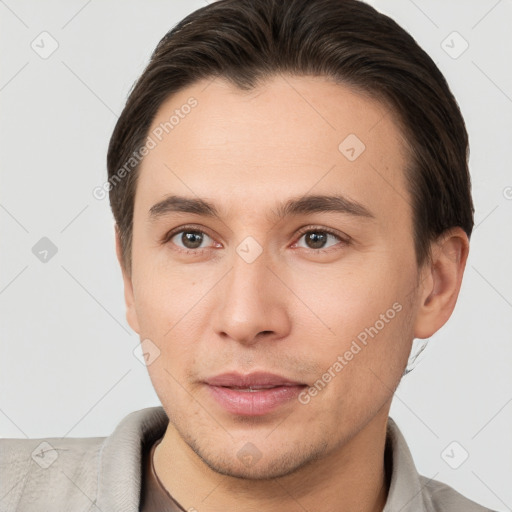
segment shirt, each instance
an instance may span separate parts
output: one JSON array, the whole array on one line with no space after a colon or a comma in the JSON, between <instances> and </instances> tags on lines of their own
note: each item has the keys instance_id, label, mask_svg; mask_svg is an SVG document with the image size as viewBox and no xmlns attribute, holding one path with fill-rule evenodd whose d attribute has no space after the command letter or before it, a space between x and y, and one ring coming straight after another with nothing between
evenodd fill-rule
<instances>
[{"instance_id":1,"label":"shirt","mask_svg":"<svg viewBox=\"0 0 512 512\"><path fill-rule=\"evenodd\" d=\"M134 411L121 420L111 435L106 437L74 438L0 439L0 512L40 512L45 510L72 512L137 512L142 507L143 512L158 511L182 511L157 480L152 480L148 471L151 451L157 441L163 437L169 420L163 408L159 406ZM404 437L392 418L388 418L386 441L390 455L390 485L384 512L494 512L466 498L446 484L419 475Z\"/></svg>"},{"instance_id":2,"label":"shirt","mask_svg":"<svg viewBox=\"0 0 512 512\"><path fill-rule=\"evenodd\" d=\"M186 512L184 508L172 498L161 482L155 470L153 459L154 452L161 439L158 439L151 447L149 451L147 451L145 456L144 471L141 494L140 509L141 512Z\"/></svg>"}]
</instances>

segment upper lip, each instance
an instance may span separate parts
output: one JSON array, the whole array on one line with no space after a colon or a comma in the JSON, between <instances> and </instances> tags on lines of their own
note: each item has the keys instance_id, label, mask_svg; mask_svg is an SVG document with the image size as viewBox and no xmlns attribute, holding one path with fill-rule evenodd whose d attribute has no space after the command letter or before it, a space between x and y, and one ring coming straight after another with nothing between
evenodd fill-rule
<instances>
[{"instance_id":1,"label":"upper lip","mask_svg":"<svg viewBox=\"0 0 512 512\"><path fill-rule=\"evenodd\" d=\"M256 372L244 375L234 372L226 373L209 378L204 380L208 385L215 386L231 387L244 388L285 386L304 385L303 383L289 379L279 375L266 372Z\"/></svg>"}]
</instances>

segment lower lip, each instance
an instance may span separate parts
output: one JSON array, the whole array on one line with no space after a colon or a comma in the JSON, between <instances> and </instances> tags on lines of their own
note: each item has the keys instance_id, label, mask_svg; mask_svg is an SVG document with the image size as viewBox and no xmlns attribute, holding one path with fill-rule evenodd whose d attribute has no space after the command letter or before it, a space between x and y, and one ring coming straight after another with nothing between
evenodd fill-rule
<instances>
[{"instance_id":1,"label":"lower lip","mask_svg":"<svg viewBox=\"0 0 512 512\"><path fill-rule=\"evenodd\" d=\"M284 386L253 391L241 391L236 389L225 387L208 385L208 388L216 401L226 410L231 413L239 415L252 416L261 416L269 413L297 398L300 392L306 387L302 385Z\"/></svg>"}]
</instances>

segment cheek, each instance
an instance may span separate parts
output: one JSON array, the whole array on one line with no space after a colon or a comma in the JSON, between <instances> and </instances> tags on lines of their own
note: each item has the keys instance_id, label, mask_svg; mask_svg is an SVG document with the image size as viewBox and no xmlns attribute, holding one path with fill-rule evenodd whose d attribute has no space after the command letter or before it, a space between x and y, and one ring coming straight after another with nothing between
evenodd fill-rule
<instances>
[{"instance_id":1,"label":"cheek","mask_svg":"<svg viewBox=\"0 0 512 512\"><path fill-rule=\"evenodd\" d=\"M341 395L344 403L366 399L372 401L388 395L400 378L409 353L412 334L410 299L407 295L410 291L411 276L399 270L398 265L389 260L361 269L354 266L350 269L345 268L337 273L329 272L329 280L318 273L294 280L294 288L300 296L307 297L308 303L315 314L307 315L307 325L302 326L309 332L314 333L314 341L309 348L309 357L317 361L324 372L317 377L324 383L329 383L330 392L325 394L325 399L338 400Z\"/></svg>"},{"instance_id":2,"label":"cheek","mask_svg":"<svg viewBox=\"0 0 512 512\"><path fill-rule=\"evenodd\" d=\"M307 417L319 422L328 430L350 431L356 424L363 423L379 411L384 405L390 401L403 373L410 349L410 330L407 318L408 313L395 302L395 308L383 308L383 314L388 323L380 318L380 308L343 318L351 326L347 328L341 319L338 325L339 332L344 332L338 339L322 346L322 351L317 349L311 352L310 356L320 362L321 371L316 377L315 381L302 396L301 403L305 404Z\"/></svg>"},{"instance_id":3,"label":"cheek","mask_svg":"<svg viewBox=\"0 0 512 512\"><path fill-rule=\"evenodd\" d=\"M157 355L151 363L146 367L156 393L163 405L174 401L181 403L180 385L187 383L186 370L194 366L195 356L195 341L199 336L199 325L195 305L200 299L199 293L201 287L192 285L183 276L173 275L164 276L152 266L147 266L151 270L139 275L134 284L136 309L140 332L141 342Z\"/></svg>"},{"instance_id":4,"label":"cheek","mask_svg":"<svg viewBox=\"0 0 512 512\"><path fill-rule=\"evenodd\" d=\"M133 279L134 285L135 304L142 335L150 338L161 339L171 336L174 330L189 322L189 315L201 299L205 292L204 281L202 284L197 275L197 269L187 268L177 265L165 267L149 257L140 261Z\"/></svg>"},{"instance_id":5,"label":"cheek","mask_svg":"<svg viewBox=\"0 0 512 512\"><path fill-rule=\"evenodd\" d=\"M336 265L321 267L314 269L303 267L289 269L285 278L297 296L311 312L306 314L311 323L315 322L329 328L330 333L329 337L335 344L349 340L367 327L372 326L396 302L400 302L410 278L399 270L399 266L388 259L378 259L376 255L366 255L362 257L355 257ZM391 311L389 315L393 317L395 312Z\"/></svg>"}]
</instances>

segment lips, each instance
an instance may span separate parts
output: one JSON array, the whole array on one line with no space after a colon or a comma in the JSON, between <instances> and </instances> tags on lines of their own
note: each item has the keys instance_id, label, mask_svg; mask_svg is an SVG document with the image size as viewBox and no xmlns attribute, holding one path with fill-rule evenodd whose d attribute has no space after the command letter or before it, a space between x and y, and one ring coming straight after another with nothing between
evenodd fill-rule
<instances>
[{"instance_id":1,"label":"lips","mask_svg":"<svg viewBox=\"0 0 512 512\"><path fill-rule=\"evenodd\" d=\"M275 374L263 372L255 372L255 373L244 375L236 373L228 373L206 379L206 383L213 386L218 386L234 388L246 389L250 388L255 389L261 389L282 386L289 386L304 385L300 382L291 380Z\"/></svg>"},{"instance_id":2,"label":"lips","mask_svg":"<svg viewBox=\"0 0 512 512\"><path fill-rule=\"evenodd\" d=\"M212 398L227 412L237 415L250 416L261 416L272 412L288 403L297 397L306 384L271 373L261 372L256 372L251 374L244 375L236 373L227 373L206 379L205 382Z\"/></svg>"}]
</instances>

